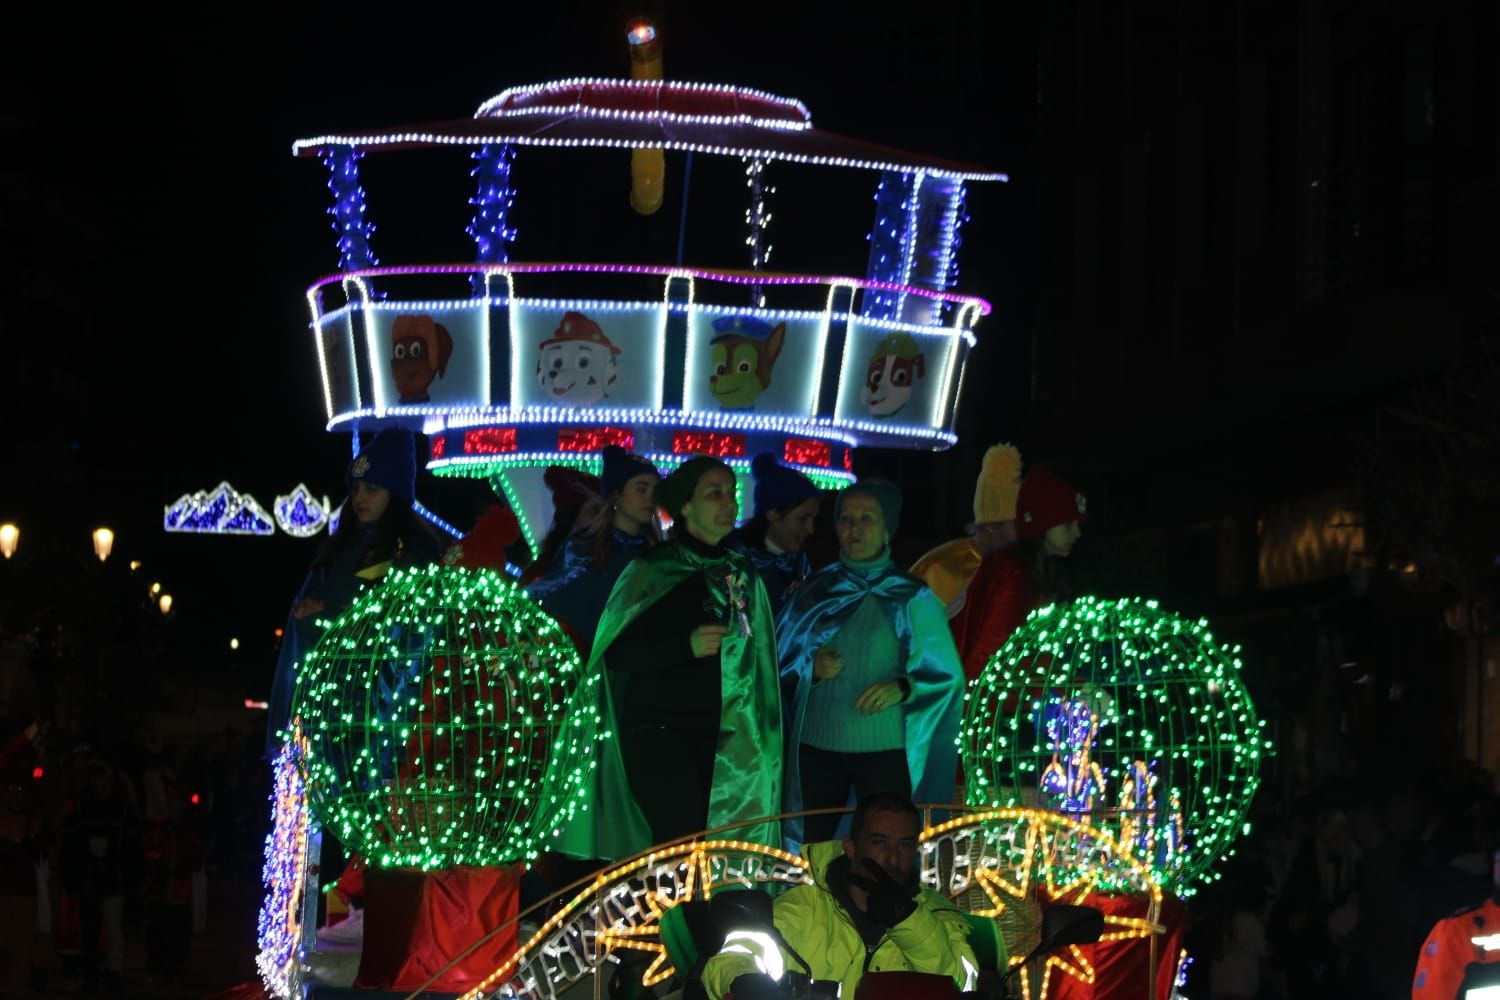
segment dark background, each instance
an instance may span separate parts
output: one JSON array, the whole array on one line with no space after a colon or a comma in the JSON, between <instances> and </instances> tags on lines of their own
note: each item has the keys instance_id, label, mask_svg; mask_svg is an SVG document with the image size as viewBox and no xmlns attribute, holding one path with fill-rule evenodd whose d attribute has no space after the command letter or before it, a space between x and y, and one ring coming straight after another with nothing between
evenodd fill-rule
<instances>
[{"instance_id":1,"label":"dark background","mask_svg":"<svg viewBox=\"0 0 1500 1000\"><path fill-rule=\"evenodd\" d=\"M658 18L669 78L744 84L803 99L819 127L1008 171L1009 185L970 185L958 290L990 299L959 414L960 445L945 454L862 451L856 469L897 478L909 491L898 556L908 559L962 529L983 448L1014 440L1029 463L1053 465L1091 497L1086 537L1071 562L1079 590L1158 597L1250 642L1251 679L1272 719L1321 690L1332 699L1320 720L1299 722L1303 751L1278 763L1310 770L1356 753L1340 668L1359 646L1375 657L1370 732L1412 712L1411 753L1458 753L1460 736L1416 731L1459 710L1466 662L1439 618L1445 609L1486 600L1496 544L1492 496L1476 477L1496 451L1482 434L1457 468L1433 437L1473 416L1464 410L1414 429L1399 417L1421 393L1484 407L1497 300L1497 11L1492 3L1235 2L850 5L577 4L179 13L33 11L0 75L0 275L4 274L0 517L20 523L27 571L9 570L13 609L81 602L73 575L92 565L88 532L102 522L117 531L116 557L98 573L117 581L131 558L175 595L177 612L150 640L174 674L235 678L247 697L264 693L285 608L317 542L177 536L159 530L162 505L224 480L266 502L300 482L337 497L349 445L326 433L302 290L336 265L323 167L289 155L294 138L465 115L506 86L570 76L628 74L622 24L638 8ZM669 153L666 207L649 220L628 211L625 152L518 150L513 260L671 261L683 157ZM363 162L376 253L384 264L471 260L468 162L461 150L374 154ZM772 164L772 268L863 275L876 174ZM696 157L685 260L702 265L744 266L740 163ZM1267 527L1328 496L1343 497L1362 535L1276 580L1265 577ZM459 524L484 500L477 484L423 482L419 493ZM1416 713L1412 691L1435 700Z\"/></svg>"}]
</instances>

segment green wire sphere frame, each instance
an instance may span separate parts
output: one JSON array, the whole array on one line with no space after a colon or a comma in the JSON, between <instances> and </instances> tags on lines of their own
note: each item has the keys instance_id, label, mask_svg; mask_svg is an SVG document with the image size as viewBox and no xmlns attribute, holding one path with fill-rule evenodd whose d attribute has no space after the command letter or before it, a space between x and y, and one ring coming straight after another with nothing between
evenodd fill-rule
<instances>
[{"instance_id":1,"label":"green wire sphere frame","mask_svg":"<svg viewBox=\"0 0 1500 1000\"><path fill-rule=\"evenodd\" d=\"M994 656L968 690L960 739L968 804L987 807L1036 806L1079 818L1113 833L1121 849L1149 867L1158 883L1182 896L1191 894L1212 864L1226 855L1245 828L1245 816L1259 780L1260 757L1269 748L1242 677L1238 650L1217 644L1204 621L1191 622L1160 609L1154 601L1132 599L1111 601L1087 597L1035 611ZM1072 874L1097 876L1104 887L1111 887L1110 871Z\"/></svg>"},{"instance_id":2,"label":"green wire sphere frame","mask_svg":"<svg viewBox=\"0 0 1500 1000\"><path fill-rule=\"evenodd\" d=\"M577 651L560 627L513 583L488 570L433 566L391 571L380 585L365 592L325 633L301 665L292 711L308 744L302 763L310 808L323 825L376 866L433 870L465 865L497 865L534 858L570 807L566 776L592 765L583 745L557 746L568 700L582 672Z\"/></svg>"}]
</instances>

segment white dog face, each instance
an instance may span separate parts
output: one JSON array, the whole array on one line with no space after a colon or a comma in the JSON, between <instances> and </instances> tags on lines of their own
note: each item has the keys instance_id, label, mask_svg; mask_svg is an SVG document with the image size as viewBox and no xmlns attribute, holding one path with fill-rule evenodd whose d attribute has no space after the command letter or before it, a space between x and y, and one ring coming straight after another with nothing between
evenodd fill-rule
<instances>
[{"instance_id":1,"label":"white dog face","mask_svg":"<svg viewBox=\"0 0 1500 1000\"><path fill-rule=\"evenodd\" d=\"M606 397L617 377L617 368L614 356L607 347L587 342L572 341L551 344L541 349L537 370L540 384L547 392L551 402L572 407L586 407L596 404Z\"/></svg>"},{"instance_id":2,"label":"white dog face","mask_svg":"<svg viewBox=\"0 0 1500 1000\"><path fill-rule=\"evenodd\" d=\"M891 355L877 356L872 359L867 371L866 381L860 392L860 398L872 416L879 418L889 417L900 411L910 399L915 387L915 380L923 374L922 356L918 355L915 359L904 359Z\"/></svg>"}]
</instances>

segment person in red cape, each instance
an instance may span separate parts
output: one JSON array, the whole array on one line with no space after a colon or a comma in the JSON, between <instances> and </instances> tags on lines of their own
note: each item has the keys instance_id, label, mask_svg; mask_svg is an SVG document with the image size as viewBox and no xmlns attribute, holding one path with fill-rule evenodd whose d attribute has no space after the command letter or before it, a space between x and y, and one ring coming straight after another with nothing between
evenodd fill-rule
<instances>
[{"instance_id":1,"label":"person in red cape","mask_svg":"<svg viewBox=\"0 0 1500 1000\"><path fill-rule=\"evenodd\" d=\"M1016 523L1017 543L986 555L970 583L963 607L950 622L968 681L978 677L987 662L1035 608L1071 597L1060 566L1081 536L1081 525L1086 515L1086 498L1049 469L1034 466L1023 480L1018 498Z\"/></svg>"}]
</instances>

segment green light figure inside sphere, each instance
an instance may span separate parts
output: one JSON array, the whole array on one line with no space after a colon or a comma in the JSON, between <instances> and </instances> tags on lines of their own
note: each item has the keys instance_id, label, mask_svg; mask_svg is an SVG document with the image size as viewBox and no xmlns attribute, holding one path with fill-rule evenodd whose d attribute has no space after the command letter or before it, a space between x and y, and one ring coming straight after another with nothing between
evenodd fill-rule
<instances>
[{"instance_id":1,"label":"green light figure inside sphere","mask_svg":"<svg viewBox=\"0 0 1500 1000\"><path fill-rule=\"evenodd\" d=\"M1109 601L1088 597L1036 610L995 655L968 690L960 739L968 803L977 807L1024 806L1044 808L1084 820L1115 835L1120 847L1149 867L1160 885L1180 895L1190 895L1213 862L1225 856L1245 826L1245 815L1259 781L1260 756L1267 750L1260 721L1242 680L1237 651L1216 643L1205 622L1190 622L1139 599ZM1104 872L1091 873L1111 888L1110 872Z\"/></svg>"},{"instance_id":2,"label":"green light figure inside sphere","mask_svg":"<svg viewBox=\"0 0 1500 1000\"><path fill-rule=\"evenodd\" d=\"M590 766L580 748L556 746L569 697L582 671L577 651L560 627L513 583L488 570L472 571L452 565L390 571L382 584L365 592L325 633L301 665L292 711L308 741L303 766L310 809L323 825L376 866L433 870L465 865L497 865L534 858L570 807L566 776Z\"/></svg>"}]
</instances>

